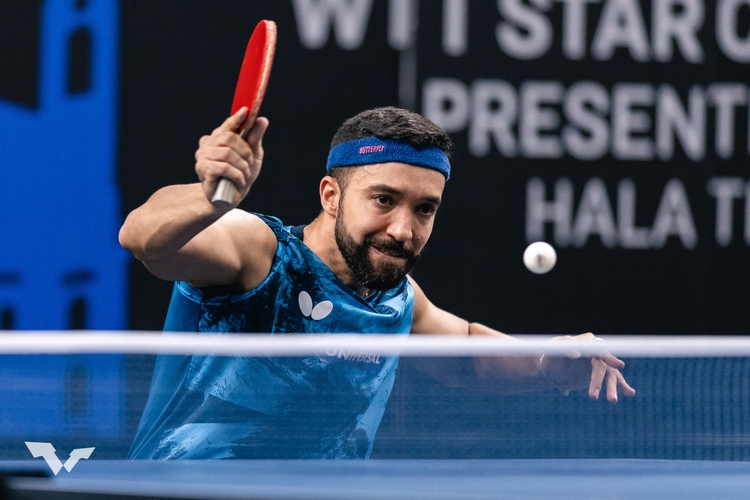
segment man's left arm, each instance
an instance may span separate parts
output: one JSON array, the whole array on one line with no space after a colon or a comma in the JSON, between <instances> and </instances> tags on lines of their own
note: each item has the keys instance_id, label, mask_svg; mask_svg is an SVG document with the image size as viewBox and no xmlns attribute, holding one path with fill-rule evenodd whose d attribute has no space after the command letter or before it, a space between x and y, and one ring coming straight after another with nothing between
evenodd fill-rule
<instances>
[{"instance_id":1,"label":"man's left arm","mask_svg":"<svg viewBox=\"0 0 750 500\"><path fill-rule=\"evenodd\" d=\"M448 360L437 358L422 358L414 361L415 367L431 375L436 379L449 385L472 383L481 388L504 394L509 394L547 389L553 387L565 391L588 388L588 394L593 399L598 399L601 389L605 387L607 400L614 403L618 401L618 387L626 397L636 394L619 371L625 364L616 357L609 355L593 358L548 357L540 356L506 356L478 357L473 360L474 373L467 378L467 374L459 374L450 369ZM492 336L506 342L521 342L521 340L478 323L471 323L432 304L414 280L409 276L415 295L413 318L411 333L416 334L439 334L463 336L474 335ZM558 337L554 341L570 339L595 339L594 334L588 333L574 337Z\"/></svg>"}]
</instances>

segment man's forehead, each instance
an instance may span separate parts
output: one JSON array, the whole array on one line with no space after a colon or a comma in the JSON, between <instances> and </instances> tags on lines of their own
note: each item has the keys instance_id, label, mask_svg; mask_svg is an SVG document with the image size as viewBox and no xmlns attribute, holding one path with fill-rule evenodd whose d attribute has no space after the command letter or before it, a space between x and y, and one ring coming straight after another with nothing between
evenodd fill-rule
<instances>
[{"instance_id":1,"label":"man's forehead","mask_svg":"<svg viewBox=\"0 0 750 500\"><path fill-rule=\"evenodd\" d=\"M393 162L380 164L365 165L353 168L351 175L350 182L354 182L359 188L366 188L372 185L388 185L400 190L423 188L425 190L442 193L445 185L445 178L441 173L427 168L400 163Z\"/></svg>"}]
</instances>

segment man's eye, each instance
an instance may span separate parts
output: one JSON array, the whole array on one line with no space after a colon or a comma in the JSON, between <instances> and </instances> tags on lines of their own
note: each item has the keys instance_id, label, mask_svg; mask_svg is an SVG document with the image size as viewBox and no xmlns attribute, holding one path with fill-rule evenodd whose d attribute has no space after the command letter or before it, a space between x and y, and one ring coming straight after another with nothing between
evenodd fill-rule
<instances>
[{"instance_id":1,"label":"man's eye","mask_svg":"<svg viewBox=\"0 0 750 500\"><path fill-rule=\"evenodd\" d=\"M431 205L427 204L426 205L422 205L417 208L417 212L418 212L425 215L431 215L435 213L435 207Z\"/></svg>"},{"instance_id":2,"label":"man's eye","mask_svg":"<svg viewBox=\"0 0 750 500\"><path fill-rule=\"evenodd\" d=\"M391 203L391 198L388 196L384 195L380 195L375 198L375 199L379 204L386 205Z\"/></svg>"}]
</instances>

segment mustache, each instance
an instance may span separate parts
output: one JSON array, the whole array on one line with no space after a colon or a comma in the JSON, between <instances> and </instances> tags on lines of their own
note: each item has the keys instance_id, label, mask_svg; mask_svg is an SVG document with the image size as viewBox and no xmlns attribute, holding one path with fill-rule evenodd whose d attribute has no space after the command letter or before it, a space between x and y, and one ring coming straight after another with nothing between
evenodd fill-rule
<instances>
[{"instance_id":1,"label":"mustache","mask_svg":"<svg viewBox=\"0 0 750 500\"><path fill-rule=\"evenodd\" d=\"M393 239L385 238L377 238L371 235L366 237L363 243L368 246L371 246L384 253L400 258L411 259L415 257L415 253L404 245L404 243Z\"/></svg>"}]
</instances>

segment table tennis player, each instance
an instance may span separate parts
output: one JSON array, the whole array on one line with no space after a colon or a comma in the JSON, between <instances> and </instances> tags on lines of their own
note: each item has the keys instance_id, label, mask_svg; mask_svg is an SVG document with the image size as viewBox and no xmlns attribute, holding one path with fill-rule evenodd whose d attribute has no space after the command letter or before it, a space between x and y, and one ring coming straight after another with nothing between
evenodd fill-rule
<instances>
[{"instance_id":1,"label":"table tennis player","mask_svg":"<svg viewBox=\"0 0 750 500\"><path fill-rule=\"evenodd\" d=\"M120 242L158 278L175 282L164 330L231 334L235 332L490 335L513 342L512 337L434 306L409 274L430 236L446 182L450 177L450 138L441 128L416 113L392 107L367 110L346 121L333 136L326 173L318 186L322 212L306 226L291 227L272 216L251 213L235 208L249 193L260 172L264 155L262 138L270 122L260 117L244 141L237 133L248 112L244 107L199 142L195 167L199 183L164 187L128 216L120 232ZM358 353L328 353L314 358L260 358L204 356L158 356L149 396L130 454L130 458L368 458L395 378L398 358ZM492 374L475 378L492 382L500 394L554 388L564 391L587 388L593 400L603 391L610 402L635 393L618 370L625 365L614 356L586 359L586 372L580 373L580 360L538 357L491 358L475 368ZM232 204L223 208L210 202L220 177L228 179L238 188Z\"/></svg>"}]
</instances>

